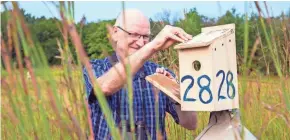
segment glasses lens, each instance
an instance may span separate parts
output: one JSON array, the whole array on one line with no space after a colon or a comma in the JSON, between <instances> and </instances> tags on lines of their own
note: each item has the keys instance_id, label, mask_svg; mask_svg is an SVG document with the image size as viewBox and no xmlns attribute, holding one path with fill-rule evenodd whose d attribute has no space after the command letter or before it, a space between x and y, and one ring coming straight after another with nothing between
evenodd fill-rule
<instances>
[{"instance_id":1,"label":"glasses lens","mask_svg":"<svg viewBox=\"0 0 290 140\"><path fill-rule=\"evenodd\" d=\"M140 35L136 34L132 34L130 35L133 39L138 40L140 37Z\"/></svg>"}]
</instances>

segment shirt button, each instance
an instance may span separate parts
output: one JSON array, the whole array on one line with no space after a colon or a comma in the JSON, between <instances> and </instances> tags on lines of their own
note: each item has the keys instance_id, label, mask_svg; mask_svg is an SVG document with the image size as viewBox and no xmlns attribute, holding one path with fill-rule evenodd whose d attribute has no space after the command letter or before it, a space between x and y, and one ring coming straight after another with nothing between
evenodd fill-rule
<instances>
[{"instance_id":1,"label":"shirt button","mask_svg":"<svg viewBox=\"0 0 290 140\"><path fill-rule=\"evenodd\" d=\"M141 78L145 78L145 76L144 72L141 72L140 75Z\"/></svg>"}]
</instances>

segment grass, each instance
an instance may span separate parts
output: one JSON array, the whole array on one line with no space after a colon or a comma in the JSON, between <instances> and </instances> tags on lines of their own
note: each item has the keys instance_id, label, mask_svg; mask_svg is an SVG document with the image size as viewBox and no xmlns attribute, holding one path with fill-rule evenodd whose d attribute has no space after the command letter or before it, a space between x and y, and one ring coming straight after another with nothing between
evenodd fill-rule
<instances>
[{"instance_id":1,"label":"grass","mask_svg":"<svg viewBox=\"0 0 290 140\"><path fill-rule=\"evenodd\" d=\"M83 48L78 34L73 24L74 6L74 2L63 3L59 2L59 11L61 15L62 23L59 27L62 32L63 37L58 47L63 48L62 59L62 66L56 67L50 67L41 46L33 39L32 35L26 26L22 15L20 15L18 6L16 2L12 2L13 7L13 11L4 16L11 17L8 22L9 26L8 30L8 42L1 41L1 52L2 58L5 68L1 67L1 91L2 95L1 104L1 139L93 139L92 131L88 108L85 99L85 94L83 80L81 72L83 66L90 70L89 60ZM271 30L267 32L266 25L260 15L260 20L263 30L260 32L265 34L266 42L269 52L265 52L267 56L267 61L273 61L277 76L265 76L257 72L247 76L246 72L250 67L251 61L253 56L245 55L243 69L245 73L239 76L239 93L241 116L242 123L259 139L280 139L285 140L290 138L290 113L289 104L290 82L288 77L289 71L281 71L282 62L278 56L284 56L283 52L276 50L282 46L289 50L287 43L290 38L284 37L286 45L278 45L272 37L276 35L275 34L271 21L267 20ZM175 124L173 119L168 114L166 117L166 128L168 139L192 139L198 135L208 123L209 116L209 112L198 112L198 129L194 131L188 131ZM108 105L95 80L91 80L94 84L94 88L97 93L97 97L102 110L105 114L108 125L114 139L120 139L120 133L112 123L111 112L108 107ZM160 64L167 66L171 69L178 75L177 55L175 50L171 49L160 52L154 56L152 60ZM69 61L71 53L68 47L68 38L71 38L77 54L79 65L70 65ZM12 63L9 48L13 47L16 49L17 63L17 67ZM248 22L245 22L245 35L244 50L248 50L248 46L253 44L248 44ZM132 86L128 77L128 88L132 97ZM90 79L93 79L93 72L89 71ZM261 12L258 2L256 3L257 9ZM24 54L17 52L21 49L24 49ZM26 72L31 74L31 78L27 78ZM130 73L129 66L126 66L128 72ZM26 61L23 66L22 60ZM132 103L132 98L129 98L130 102ZM285 58L290 57L285 54Z\"/></svg>"},{"instance_id":2,"label":"grass","mask_svg":"<svg viewBox=\"0 0 290 140\"><path fill-rule=\"evenodd\" d=\"M290 138L290 133L289 123L288 125L284 119L275 112L269 110L262 104L264 103L272 105L281 110L286 109L283 105L283 96L278 92L281 91L281 85L272 82L280 78L278 77L256 77L247 78L246 93L240 96L240 107L244 125L256 136L262 139L277 139L286 140ZM24 96L29 97L31 108L34 113L33 118L39 135L39 139L45 138L50 134L52 139L66 138L74 138L74 136L70 136L69 132L64 131L63 127L59 127L60 120L58 120L54 111L50 106L50 95L44 90L41 91L43 96L41 100L37 100L37 98L33 93L33 86L30 80L28 83L29 95L13 95L13 99L17 105L22 117L25 128L25 131L29 137L33 136L33 129L29 122L31 122L23 100ZM58 97L61 98L61 105L64 109L61 116L62 119L67 119L69 125L73 122L68 118L69 114L74 114L81 130L88 134L88 124L83 103L85 97L81 74L80 72L76 70L72 72L73 78L72 82L79 94L75 98L72 93L64 76L64 72L61 67L53 67L51 70L56 81ZM3 139L20 138L21 129L19 119L16 114L13 113L11 105L8 98L9 90L5 83L9 84L8 81L6 72L2 70L2 119L2 129L1 131ZM198 112L198 129L195 131L189 131L177 125L169 114L166 117L166 130L169 139L192 139L198 135L208 123L209 112ZM39 78L37 80L41 88L45 88L47 86L45 81ZM45 126L42 119L46 119L49 121L47 129ZM244 77L239 77L239 83L243 83ZM41 118L42 114L43 113L47 114L48 118ZM290 115L289 112L284 112L286 117ZM41 108L40 104L45 106ZM70 126L73 128L77 126Z\"/></svg>"}]
</instances>

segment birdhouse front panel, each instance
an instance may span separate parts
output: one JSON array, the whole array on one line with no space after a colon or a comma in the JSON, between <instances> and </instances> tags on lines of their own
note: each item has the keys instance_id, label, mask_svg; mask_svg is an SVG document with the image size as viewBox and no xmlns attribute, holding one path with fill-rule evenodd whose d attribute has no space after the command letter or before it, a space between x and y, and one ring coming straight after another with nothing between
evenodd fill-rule
<instances>
[{"instance_id":1,"label":"birdhouse front panel","mask_svg":"<svg viewBox=\"0 0 290 140\"><path fill-rule=\"evenodd\" d=\"M179 50L179 55L180 77L180 88L181 106L182 110L191 110L193 109L197 111L208 110L213 110L213 106L211 104L213 101L213 97L211 92L212 86L211 79L213 71L212 66L212 60L213 54L211 49L208 45L204 47L192 48Z\"/></svg>"},{"instance_id":2,"label":"birdhouse front panel","mask_svg":"<svg viewBox=\"0 0 290 140\"><path fill-rule=\"evenodd\" d=\"M181 109L184 111L217 111L238 108L238 93L237 76L236 53L235 43L234 24L223 26L208 27L200 34L194 37L192 41L179 45L175 47L179 52L180 83Z\"/></svg>"}]
</instances>

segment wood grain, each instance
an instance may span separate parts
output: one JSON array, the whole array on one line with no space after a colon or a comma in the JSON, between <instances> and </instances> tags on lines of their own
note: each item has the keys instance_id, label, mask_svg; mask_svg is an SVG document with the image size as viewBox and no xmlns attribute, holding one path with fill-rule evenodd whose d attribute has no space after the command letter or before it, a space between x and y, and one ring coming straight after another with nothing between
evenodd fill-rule
<instances>
[{"instance_id":1,"label":"wood grain","mask_svg":"<svg viewBox=\"0 0 290 140\"><path fill-rule=\"evenodd\" d=\"M181 104L180 93L180 88L178 83L171 79L161 74L156 74L150 75L146 77L146 80L152 84L154 86L162 91L168 96L180 104Z\"/></svg>"}]
</instances>

